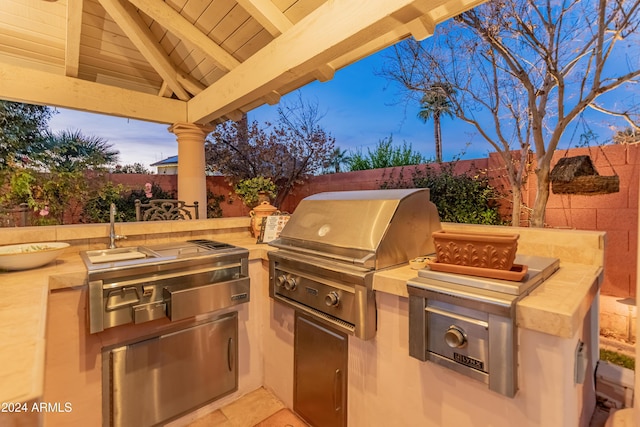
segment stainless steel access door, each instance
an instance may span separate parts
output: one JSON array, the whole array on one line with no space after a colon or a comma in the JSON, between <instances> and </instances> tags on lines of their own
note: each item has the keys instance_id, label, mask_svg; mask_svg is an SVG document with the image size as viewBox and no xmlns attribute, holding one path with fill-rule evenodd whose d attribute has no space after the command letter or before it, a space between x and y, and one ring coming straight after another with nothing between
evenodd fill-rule
<instances>
[{"instance_id":1,"label":"stainless steel access door","mask_svg":"<svg viewBox=\"0 0 640 427\"><path fill-rule=\"evenodd\" d=\"M348 356L348 339L346 334L331 329L296 311L295 320L294 355L294 411L313 427L347 427L347 378Z\"/></svg>"},{"instance_id":2,"label":"stainless steel access door","mask_svg":"<svg viewBox=\"0 0 640 427\"><path fill-rule=\"evenodd\" d=\"M237 311L206 323L103 352L103 370L108 369L103 376L103 393L110 393L111 399L103 399L106 406L103 410L104 425L117 426L153 426L171 419L236 390L238 381L237 334Z\"/></svg>"}]
</instances>

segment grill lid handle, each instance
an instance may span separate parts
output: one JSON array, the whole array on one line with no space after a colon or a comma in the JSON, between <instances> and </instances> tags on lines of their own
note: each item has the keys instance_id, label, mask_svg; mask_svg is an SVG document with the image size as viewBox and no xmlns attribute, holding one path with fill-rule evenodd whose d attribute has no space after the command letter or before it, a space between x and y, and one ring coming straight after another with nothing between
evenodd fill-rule
<instances>
[{"instance_id":1,"label":"grill lid handle","mask_svg":"<svg viewBox=\"0 0 640 427\"><path fill-rule=\"evenodd\" d=\"M282 250L283 249L304 253L328 259L337 260L369 268L374 268L375 259L374 261L375 253L370 253L363 257L358 259L314 250L300 247L283 244L278 241L273 241L268 244Z\"/></svg>"}]
</instances>

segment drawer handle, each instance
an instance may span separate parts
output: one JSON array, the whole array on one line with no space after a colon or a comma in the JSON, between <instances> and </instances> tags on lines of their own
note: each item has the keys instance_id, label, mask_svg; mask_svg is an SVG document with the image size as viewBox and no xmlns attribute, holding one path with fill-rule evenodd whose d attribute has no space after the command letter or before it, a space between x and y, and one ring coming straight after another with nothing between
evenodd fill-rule
<instances>
[{"instance_id":1,"label":"drawer handle","mask_svg":"<svg viewBox=\"0 0 640 427\"><path fill-rule=\"evenodd\" d=\"M234 342L233 338L229 338L228 341L228 349L227 353L228 363L228 369L231 373L233 371L234 363L234 355L233 346Z\"/></svg>"},{"instance_id":2,"label":"drawer handle","mask_svg":"<svg viewBox=\"0 0 640 427\"><path fill-rule=\"evenodd\" d=\"M129 287L123 287L119 289L109 291L107 295L107 301L106 310L111 311L124 306L130 306L139 303L141 300L139 292L136 287L131 286ZM126 296L131 292L135 293L135 300L125 300ZM120 302L117 302L119 298ZM117 301L112 301L115 299Z\"/></svg>"},{"instance_id":3,"label":"drawer handle","mask_svg":"<svg viewBox=\"0 0 640 427\"><path fill-rule=\"evenodd\" d=\"M341 369L336 369L334 376L334 394L333 392L334 398L334 408L335 412L339 412L341 409L342 396L341 389Z\"/></svg>"}]
</instances>

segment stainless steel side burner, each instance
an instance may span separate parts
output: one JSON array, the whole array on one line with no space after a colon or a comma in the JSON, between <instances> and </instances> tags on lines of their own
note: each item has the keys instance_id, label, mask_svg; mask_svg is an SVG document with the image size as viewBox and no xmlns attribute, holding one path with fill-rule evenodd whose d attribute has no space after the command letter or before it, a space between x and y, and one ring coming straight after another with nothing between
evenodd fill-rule
<instances>
[{"instance_id":1,"label":"stainless steel side burner","mask_svg":"<svg viewBox=\"0 0 640 427\"><path fill-rule=\"evenodd\" d=\"M130 323L137 324L163 318L175 321L248 302L250 298L250 281L248 273L248 250L225 243L206 240L195 240L146 246L81 252L81 256L87 268L89 289L89 323L90 333L97 333L109 328Z\"/></svg>"},{"instance_id":2,"label":"stainless steel side burner","mask_svg":"<svg viewBox=\"0 0 640 427\"><path fill-rule=\"evenodd\" d=\"M517 255L516 263L528 266L528 272L522 281L518 282L431 271L427 269L419 271L418 276L407 283L409 298L409 355L423 361L430 361L446 367L487 384L489 389L510 397L516 396L517 388L517 329L515 323L516 304L556 271L559 267L559 259L522 255Z\"/></svg>"}]
</instances>

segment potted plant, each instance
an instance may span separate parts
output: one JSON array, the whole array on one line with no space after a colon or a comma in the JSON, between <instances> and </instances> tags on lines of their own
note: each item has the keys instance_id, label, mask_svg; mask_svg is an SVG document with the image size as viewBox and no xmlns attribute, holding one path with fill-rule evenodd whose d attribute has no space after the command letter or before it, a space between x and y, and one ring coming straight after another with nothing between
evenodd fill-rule
<instances>
[{"instance_id":1,"label":"potted plant","mask_svg":"<svg viewBox=\"0 0 640 427\"><path fill-rule=\"evenodd\" d=\"M270 202L276 195L276 186L270 178L262 176L258 176L256 177L242 180L234 185L234 191L242 200L246 206L252 209L259 205L262 201Z\"/></svg>"},{"instance_id":2,"label":"potted plant","mask_svg":"<svg viewBox=\"0 0 640 427\"><path fill-rule=\"evenodd\" d=\"M253 237L258 237L262 226L262 219L277 212L277 208L270 204L271 199L275 197L276 193L276 187L271 179L261 176L252 178L245 179L238 182L233 188L236 193L251 210L249 214L251 218L250 230Z\"/></svg>"}]
</instances>

